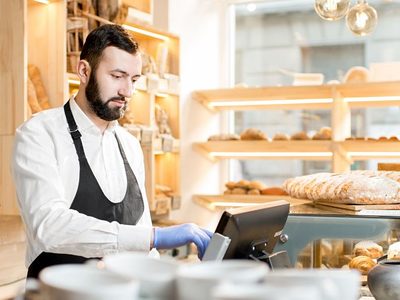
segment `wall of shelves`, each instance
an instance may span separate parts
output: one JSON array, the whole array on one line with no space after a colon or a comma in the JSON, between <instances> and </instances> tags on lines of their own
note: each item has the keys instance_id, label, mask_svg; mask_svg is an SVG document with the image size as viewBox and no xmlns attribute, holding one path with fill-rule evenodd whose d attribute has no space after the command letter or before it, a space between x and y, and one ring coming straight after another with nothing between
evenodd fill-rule
<instances>
[{"instance_id":1,"label":"wall of shelves","mask_svg":"<svg viewBox=\"0 0 400 300\"><path fill-rule=\"evenodd\" d=\"M356 160L362 160L400 157L400 141L362 140L345 140L350 136L351 128L351 108L362 108L396 106L400 105L400 82L372 82L370 83L309 86L294 86L250 88L234 88L196 91L192 93L192 97L208 109L217 113L223 111L229 111L271 109L326 109L331 111L332 140L278 141L211 141L194 143L193 147L213 161L232 158L239 159L287 159L318 160L331 161L331 172L342 172L350 170L351 164ZM208 197L208 201L212 203L212 198ZM226 200L227 196L219 196Z\"/></svg>"}]
</instances>

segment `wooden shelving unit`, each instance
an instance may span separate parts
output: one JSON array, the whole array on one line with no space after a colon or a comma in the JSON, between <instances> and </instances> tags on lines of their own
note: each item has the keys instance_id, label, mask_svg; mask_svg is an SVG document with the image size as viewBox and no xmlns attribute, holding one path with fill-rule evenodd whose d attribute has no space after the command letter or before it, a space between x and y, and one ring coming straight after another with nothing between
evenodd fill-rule
<instances>
[{"instance_id":1,"label":"wooden shelving unit","mask_svg":"<svg viewBox=\"0 0 400 300\"><path fill-rule=\"evenodd\" d=\"M342 100L349 105L350 108L361 108L383 106L400 105L400 82L375 82L360 84L320 85L316 86L293 86L246 88L234 88L194 91L192 97L208 108L214 110L243 110L266 109L333 109L333 103ZM391 100L383 99L386 97L391 97Z\"/></svg>"},{"instance_id":2,"label":"wooden shelving unit","mask_svg":"<svg viewBox=\"0 0 400 300\"><path fill-rule=\"evenodd\" d=\"M400 105L400 82L370 82L372 83L307 86L293 86L246 88L234 88L196 91L192 93L193 98L203 104L206 108L216 112L229 110L238 111L243 110L276 109L326 109L331 111L332 140L282 141L212 141L195 143L193 147L213 161L232 158L239 159L291 159L314 160L326 160L331 162L333 172L342 172L350 170L350 166L354 160L366 160L376 158L385 158L400 157L400 141L354 140L345 140L350 136L351 122L351 108L361 108L395 106ZM246 195L230 196L202 196L198 195L194 197L194 201L210 209L215 209L216 206L224 206L223 202L230 202L231 197L235 197L242 203L248 203Z\"/></svg>"}]
</instances>

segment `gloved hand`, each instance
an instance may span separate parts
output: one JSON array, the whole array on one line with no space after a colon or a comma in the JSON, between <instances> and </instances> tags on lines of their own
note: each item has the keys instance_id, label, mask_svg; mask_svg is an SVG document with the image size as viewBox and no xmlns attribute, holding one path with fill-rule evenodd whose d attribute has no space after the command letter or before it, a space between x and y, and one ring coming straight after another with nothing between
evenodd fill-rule
<instances>
[{"instance_id":1,"label":"gloved hand","mask_svg":"<svg viewBox=\"0 0 400 300\"><path fill-rule=\"evenodd\" d=\"M213 233L194 224L190 223L180 225L165 227L156 227L154 231L154 242L153 244L156 249L168 249L181 246L193 242L197 247L198 251L198 255L200 259L202 258L210 240L213 234Z\"/></svg>"}]
</instances>

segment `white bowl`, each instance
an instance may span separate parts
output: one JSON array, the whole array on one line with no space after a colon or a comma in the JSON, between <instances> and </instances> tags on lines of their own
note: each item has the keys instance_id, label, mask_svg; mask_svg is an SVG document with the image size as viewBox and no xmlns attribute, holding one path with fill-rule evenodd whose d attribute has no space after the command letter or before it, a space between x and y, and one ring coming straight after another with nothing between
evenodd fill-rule
<instances>
[{"instance_id":1,"label":"white bowl","mask_svg":"<svg viewBox=\"0 0 400 300\"><path fill-rule=\"evenodd\" d=\"M225 281L236 283L251 283L262 282L270 269L268 267L265 263L247 260L224 260L222 261L210 261L197 264L185 265L181 266L178 272L177 281L177 291L179 300L198 300L211 299L212 289L220 283L220 282Z\"/></svg>"},{"instance_id":2,"label":"white bowl","mask_svg":"<svg viewBox=\"0 0 400 300\"><path fill-rule=\"evenodd\" d=\"M332 269L284 269L271 272L267 275L265 282L266 286L272 286L286 288L293 286L317 286L322 299L327 300L357 300L359 296L361 280L359 272L354 270Z\"/></svg>"},{"instance_id":3,"label":"white bowl","mask_svg":"<svg viewBox=\"0 0 400 300\"><path fill-rule=\"evenodd\" d=\"M105 300L110 299L133 300L138 299L139 285L138 281L133 280L120 275L111 273L104 270L100 270L92 266L75 264L63 264L49 267L40 272L39 277L41 288L41 299L48 300L52 299L63 300Z\"/></svg>"},{"instance_id":4,"label":"white bowl","mask_svg":"<svg viewBox=\"0 0 400 300\"><path fill-rule=\"evenodd\" d=\"M318 300L322 299L317 287L313 286L300 286L278 287L268 286L264 284L240 284L224 283L217 286L212 293L212 300Z\"/></svg>"},{"instance_id":5,"label":"white bowl","mask_svg":"<svg viewBox=\"0 0 400 300\"><path fill-rule=\"evenodd\" d=\"M178 268L179 265L175 262L162 260L150 257L145 254L133 252L125 252L107 256L103 259L106 269L114 273L136 279L140 282L140 289L139 293L140 297L144 298L172 300L175 296L175 279Z\"/></svg>"}]
</instances>

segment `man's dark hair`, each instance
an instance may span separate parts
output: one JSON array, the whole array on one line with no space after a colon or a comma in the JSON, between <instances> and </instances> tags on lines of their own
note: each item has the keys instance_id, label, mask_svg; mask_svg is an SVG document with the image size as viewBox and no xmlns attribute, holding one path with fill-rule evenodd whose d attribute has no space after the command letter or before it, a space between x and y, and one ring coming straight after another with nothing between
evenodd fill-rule
<instances>
[{"instance_id":1,"label":"man's dark hair","mask_svg":"<svg viewBox=\"0 0 400 300\"><path fill-rule=\"evenodd\" d=\"M90 32L84 44L80 55L80 59L87 60L93 71L96 70L104 49L109 46L113 46L132 54L136 54L138 51L138 43L134 39L122 26L118 25L111 24L107 24L101 26Z\"/></svg>"}]
</instances>

